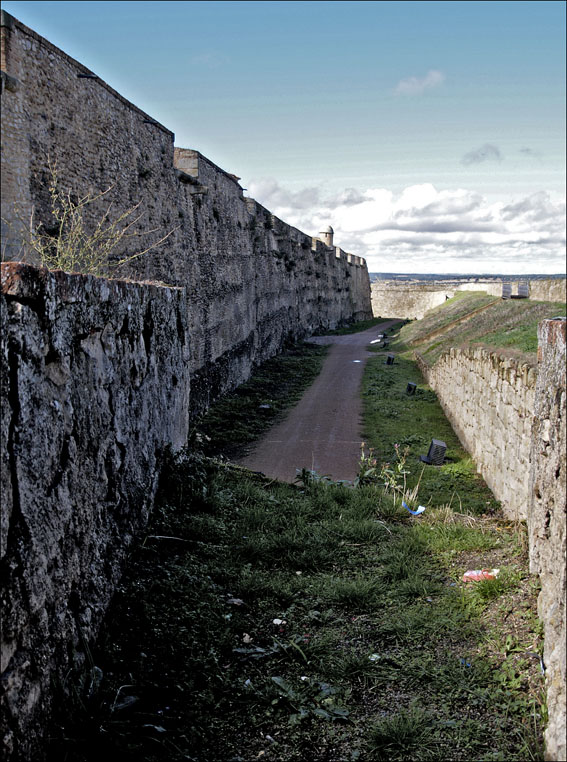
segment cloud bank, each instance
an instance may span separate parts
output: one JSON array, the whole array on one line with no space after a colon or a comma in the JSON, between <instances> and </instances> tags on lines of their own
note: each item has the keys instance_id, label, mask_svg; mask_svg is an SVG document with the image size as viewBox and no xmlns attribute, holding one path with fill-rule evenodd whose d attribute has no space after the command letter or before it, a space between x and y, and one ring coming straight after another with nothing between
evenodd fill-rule
<instances>
[{"instance_id":1,"label":"cloud bank","mask_svg":"<svg viewBox=\"0 0 567 762\"><path fill-rule=\"evenodd\" d=\"M397 85L395 89L396 94L409 96L418 95L426 91L440 86L445 81L445 75L441 72L437 70L429 70L424 78L411 77L400 81Z\"/></svg>"},{"instance_id":2,"label":"cloud bank","mask_svg":"<svg viewBox=\"0 0 567 762\"><path fill-rule=\"evenodd\" d=\"M249 193L279 217L294 226L313 235L331 223L335 231L335 243L345 250L366 257L370 271L399 272L508 273L565 273L565 200L555 200L544 190L509 203L487 201L481 194L465 189L438 190L431 184L412 185L397 195L384 188L371 188L364 191L348 188L330 197L323 197L320 189L313 187L293 192L285 189L271 178L249 183Z\"/></svg>"}]
</instances>

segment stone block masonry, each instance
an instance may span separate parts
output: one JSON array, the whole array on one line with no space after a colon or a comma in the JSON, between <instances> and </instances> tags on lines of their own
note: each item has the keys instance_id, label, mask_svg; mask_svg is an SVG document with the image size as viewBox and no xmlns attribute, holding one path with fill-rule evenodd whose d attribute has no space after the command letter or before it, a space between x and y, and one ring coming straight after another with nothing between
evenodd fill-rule
<instances>
[{"instance_id":1,"label":"stone block masonry","mask_svg":"<svg viewBox=\"0 0 567 762\"><path fill-rule=\"evenodd\" d=\"M287 339L301 339L318 330L337 327L340 323L372 317L369 280L365 261L345 253L337 257L334 248L321 242L314 247L311 237L278 219L252 199L245 197L236 177L224 171L197 151L173 147L173 134L112 89L89 70L12 17L4 13L2 27L5 71L11 85L2 91L2 217L11 224L5 232L9 259L19 258L18 217L27 221L33 210L36 220L50 227L48 158L57 164L60 186L79 196L112 188L102 201L89 209L89 223L96 224L111 201L115 217L141 201L138 213L144 213L137 229L156 232L142 239L141 248L171 232L167 242L120 272L135 280L152 280L185 288L191 337L192 413L199 413L213 398L247 379L253 367L279 351ZM130 239L119 254L131 255L141 243Z\"/></svg>"},{"instance_id":2,"label":"stone block masonry","mask_svg":"<svg viewBox=\"0 0 567 762\"><path fill-rule=\"evenodd\" d=\"M173 134L120 95L89 70L6 13L2 12L2 220L3 264L2 327L2 569L3 573L2 720L6 759L41 760L53 683L84 658L83 640L92 640L117 582L128 545L145 524L156 487L161 453L167 445L184 445L190 416L204 410L212 399L248 378L253 366L276 354L285 343L340 324L371 317L369 278L365 261L331 247L284 223L252 199L245 198L237 179L195 150L173 148ZM32 215L47 233L57 235L48 194L54 166L60 189L77 199L107 191L103 199L85 208L85 225L92 230L111 206L110 220L138 206L139 221L130 230L142 237L124 239L116 257L127 257L171 233L164 244L119 272L131 281L151 281L151 285L47 271L20 264L24 230Z\"/></svg>"},{"instance_id":3,"label":"stone block masonry","mask_svg":"<svg viewBox=\"0 0 567 762\"><path fill-rule=\"evenodd\" d=\"M547 694L549 721L545 734L546 750L545 758L551 761L567 759L566 734L566 580L566 438L566 319L544 320L538 328L538 363L539 369L536 389L531 448L531 470L529 484L528 525L530 540L530 570L540 575L541 587L538 603L539 616L544 625L544 659L547 670Z\"/></svg>"},{"instance_id":4,"label":"stone block masonry","mask_svg":"<svg viewBox=\"0 0 567 762\"><path fill-rule=\"evenodd\" d=\"M417 356L422 373L437 394L446 415L463 445L475 461L480 472L497 499L501 501L504 514L513 520L525 520L527 516L532 419L534 407L537 372L527 364L498 355L483 348L451 348L430 368Z\"/></svg>"},{"instance_id":5,"label":"stone block masonry","mask_svg":"<svg viewBox=\"0 0 567 762\"><path fill-rule=\"evenodd\" d=\"M415 281L411 283L382 279L372 282L371 289L372 308L374 316L393 317L412 320L423 318L428 311L444 303L447 298L452 298L460 291L483 291L492 296L502 297L502 283L496 280L484 281L475 278L468 282L447 281L447 282ZM529 299L537 301L545 301L566 302L566 281L564 277L553 279L534 279L529 282ZM512 282L510 286L514 294L518 293L519 282Z\"/></svg>"},{"instance_id":6,"label":"stone block masonry","mask_svg":"<svg viewBox=\"0 0 567 762\"><path fill-rule=\"evenodd\" d=\"M544 628L544 661L546 668L547 700L549 719L545 735L545 759L553 762L566 759L566 607L566 419L566 319L543 320L538 329L538 369L481 348L450 349L430 368L417 357L423 374L437 394L445 412L460 440L476 461L480 472L502 505L504 515L515 520L527 520L530 554L530 570L540 576L541 591L538 601L538 612Z\"/></svg>"},{"instance_id":7,"label":"stone block masonry","mask_svg":"<svg viewBox=\"0 0 567 762\"><path fill-rule=\"evenodd\" d=\"M15 263L2 264L1 324L2 346L1 450L2 488L1 541L2 615L2 724L5 759L40 760L43 756L42 729L46 728L54 680L63 680L68 669L79 666L85 657L84 643L93 639L117 583L130 540L145 526L157 485L160 460L167 445L179 448L185 444L188 430L189 386L189 340L185 293L181 290L49 271Z\"/></svg>"}]
</instances>

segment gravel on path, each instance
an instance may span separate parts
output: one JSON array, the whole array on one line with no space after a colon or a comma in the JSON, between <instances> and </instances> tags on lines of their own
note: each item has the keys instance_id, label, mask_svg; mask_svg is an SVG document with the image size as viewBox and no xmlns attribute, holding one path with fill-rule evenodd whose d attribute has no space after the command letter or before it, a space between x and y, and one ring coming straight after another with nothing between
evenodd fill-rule
<instances>
[{"instance_id":1,"label":"gravel on path","mask_svg":"<svg viewBox=\"0 0 567 762\"><path fill-rule=\"evenodd\" d=\"M361 442L361 418L362 408L360 388L365 362L373 354L365 350L372 340L397 321L390 320L359 333L337 336L312 337L309 342L332 345L319 375L297 404L282 421L270 428L256 444L252 452L236 463L274 478L293 483L300 469L314 470L319 476L328 476L335 480L352 480L357 476Z\"/></svg>"}]
</instances>

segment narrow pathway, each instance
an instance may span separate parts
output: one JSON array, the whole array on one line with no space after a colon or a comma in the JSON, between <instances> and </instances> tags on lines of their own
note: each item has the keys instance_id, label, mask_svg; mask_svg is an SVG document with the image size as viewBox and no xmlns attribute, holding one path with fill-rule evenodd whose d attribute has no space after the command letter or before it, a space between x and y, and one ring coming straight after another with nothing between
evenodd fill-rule
<instances>
[{"instance_id":1,"label":"narrow pathway","mask_svg":"<svg viewBox=\"0 0 567 762\"><path fill-rule=\"evenodd\" d=\"M285 419L271 428L257 443L252 453L236 462L241 465L271 477L292 483L301 469L313 470L321 476L328 475L334 480L354 479L357 474L361 440L361 409L360 386L365 362L372 354L365 349L379 334L398 321L389 320L363 332L348 335L314 337L309 340L314 343L332 345L318 377L299 402L288 414Z\"/></svg>"}]
</instances>

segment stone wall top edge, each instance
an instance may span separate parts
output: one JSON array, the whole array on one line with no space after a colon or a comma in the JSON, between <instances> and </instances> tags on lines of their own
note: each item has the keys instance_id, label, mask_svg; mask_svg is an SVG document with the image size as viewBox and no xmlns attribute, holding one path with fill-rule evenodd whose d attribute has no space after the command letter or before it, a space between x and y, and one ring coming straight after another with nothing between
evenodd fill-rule
<instances>
[{"instance_id":1,"label":"stone wall top edge","mask_svg":"<svg viewBox=\"0 0 567 762\"><path fill-rule=\"evenodd\" d=\"M179 298L184 296L186 289L182 287L164 285L151 281L136 281L119 278L110 278L81 273L71 273L61 270L51 270L26 263L18 262L5 262L0 265L1 292L6 295L23 298L29 298L37 295L40 284L44 284L50 279L55 283L88 283L94 290L108 288L121 292L147 290L155 294L166 293Z\"/></svg>"},{"instance_id":2,"label":"stone wall top edge","mask_svg":"<svg viewBox=\"0 0 567 762\"><path fill-rule=\"evenodd\" d=\"M545 319L538 324L538 341L541 347L550 344L558 346L560 349L565 350L567 343L567 318L563 317L557 317L559 318Z\"/></svg>"},{"instance_id":3,"label":"stone wall top edge","mask_svg":"<svg viewBox=\"0 0 567 762\"><path fill-rule=\"evenodd\" d=\"M482 346L469 346L451 347L444 351L439 357L435 365L442 359L451 355L456 356L460 354L468 359L479 358L483 360L492 360L499 364L507 364L507 367L513 368L517 370L522 370L526 367L533 367L531 364L522 359L508 356L493 349L489 349Z\"/></svg>"},{"instance_id":4,"label":"stone wall top edge","mask_svg":"<svg viewBox=\"0 0 567 762\"><path fill-rule=\"evenodd\" d=\"M193 154L200 160L202 160L208 164L210 168L217 172L221 174L235 184L238 188L242 190L239 182L236 178L236 176L223 169L213 162L213 161L196 149L191 149L183 148L179 146L174 147L178 149L184 151L189 151Z\"/></svg>"},{"instance_id":5,"label":"stone wall top edge","mask_svg":"<svg viewBox=\"0 0 567 762\"><path fill-rule=\"evenodd\" d=\"M30 37L47 49L55 53L59 57L73 66L82 74L92 74L96 76L97 84L101 86L130 109L148 120L156 127L174 139L174 133L134 104L123 96L97 75L78 61L70 56L62 50L11 15L2 10L2 25L11 29L15 29ZM10 19L12 23L7 23L6 16Z\"/></svg>"}]
</instances>

